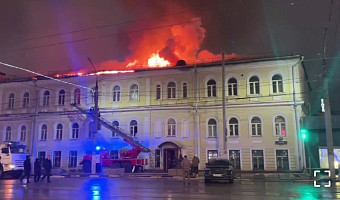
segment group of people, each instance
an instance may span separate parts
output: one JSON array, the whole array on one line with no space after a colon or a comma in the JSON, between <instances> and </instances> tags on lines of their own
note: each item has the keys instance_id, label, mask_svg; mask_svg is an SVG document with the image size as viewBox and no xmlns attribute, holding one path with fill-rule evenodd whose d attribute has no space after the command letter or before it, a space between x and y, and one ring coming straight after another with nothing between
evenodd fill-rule
<instances>
[{"instance_id":1,"label":"group of people","mask_svg":"<svg viewBox=\"0 0 340 200\"><path fill-rule=\"evenodd\" d=\"M185 185L187 179L189 185L190 183L190 179L191 171L196 178L198 175L198 166L200 161L196 154L191 161L188 158L186 154L183 159L181 154L180 153L180 158L181 166L183 170L183 180Z\"/></svg>"},{"instance_id":2,"label":"group of people","mask_svg":"<svg viewBox=\"0 0 340 200\"><path fill-rule=\"evenodd\" d=\"M47 181L48 183L52 182L50 180L52 164L50 158L50 156L47 156L47 158L43 159L42 164L40 160L40 159L37 158L34 163L34 182L36 182L43 181L45 177L47 177ZM24 174L20 179L21 183L26 176L27 180L27 183L30 183L29 179L31 174L31 165L30 156L28 155L27 154L26 159L24 162ZM43 169L43 176L40 181L40 178L42 174L42 167Z\"/></svg>"}]
</instances>

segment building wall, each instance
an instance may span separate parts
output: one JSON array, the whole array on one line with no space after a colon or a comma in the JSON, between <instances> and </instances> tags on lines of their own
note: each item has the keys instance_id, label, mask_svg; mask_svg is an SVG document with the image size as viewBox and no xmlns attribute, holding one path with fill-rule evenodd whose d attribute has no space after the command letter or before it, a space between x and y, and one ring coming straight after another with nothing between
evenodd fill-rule
<instances>
[{"instance_id":1,"label":"building wall","mask_svg":"<svg viewBox=\"0 0 340 200\"><path fill-rule=\"evenodd\" d=\"M202 162L199 168L203 168L208 159L207 150L218 150L219 156L228 156L229 150L241 150L241 170L252 170L251 150L264 150L265 171L276 171L276 149L288 149L290 170L297 170L301 168L300 148L298 139L295 119L292 75L293 65L296 73L295 89L298 118L303 115L301 108L304 98L304 73L298 57L292 57L279 60L267 60L227 64L225 77L226 83L227 105L226 109L227 121L232 117L238 118L239 136L227 136L224 150L222 110L222 83L221 66L201 66L139 71L134 73L102 76L99 79L99 104L101 116L110 121L118 121L122 129L129 131L129 124L133 119L138 122L138 137L144 145L150 148L153 153L140 155L150 160L148 168L154 168L154 152L161 143L169 141L181 145L181 152L191 159L196 153ZM14 130L18 130L20 124L27 123L29 136L26 142L31 147L35 101L36 89L38 97L36 131L36 137L37 151L45 151L47 155L53 156L53 151L62 151L62 168L69 169L69 151L77 151L77 157L78 161L93 148L92 139L89 135L89 126L90 120L76 113L70 105L74 100L75 86L49 80L37 80L35 88L32 80L26 83L18 82L0 84L1 118L0 122L1 138L5 139L5 130L8 125L12 126ZM121 138L113 137L110 131L103 128L99 132L98 144L105 146L110 149L119 150L123 147L131 148ZM274 144L280 137L275 135L275 116L284 116L286 127L286 135L282 139L287 142L286 146ZM87 87L94 88L95 76L83 76L64 79L62 80ZM8 109L8 97L10 93L15 93L15 102L22 102L22 95L27 90L30 94L30 103L28 108L22 108L21 103L15 103L14 109ZM84 88L79 88L81 92L81 106L89 108L94 105L91 92ZM254 95L249 93L249 78L255 75L260 78L260 94ZM252 136L250 120L255 116L261 119L262 136ZM271 78L276 74L281 74L283 81L283 92L274 94ZM238 85L238 96L228 96L228 78L236 78ZM208 137L208 122L212 117L217 123L217 137ZM212 79L216 81L217 97L208 97L207 82ZM176 136L167 136L167 123L170 118L176 120ZM131 84L138 84L139 99L131 101L129 96ZM169 99L167 95L167 85L171 82L176 83L176 98ZM63 140L56 140L55 136L57 124L63 124ZM79 123L79 136L76 140L71 138L73 123ZM120 101L113 102L113 89L116 85L120 87ZM47 137L46 141L42 141L40 136L43 123L48 127ZM65 90L65 105L58 105L59 93L61 89ZM50 93L49 106L43 106L44 93L47 89ZM187 83L188 91L188 98L183 98L182 84ZM156 99L156 85L161 85L161 99Z\"/></svg>"}]
</instances>

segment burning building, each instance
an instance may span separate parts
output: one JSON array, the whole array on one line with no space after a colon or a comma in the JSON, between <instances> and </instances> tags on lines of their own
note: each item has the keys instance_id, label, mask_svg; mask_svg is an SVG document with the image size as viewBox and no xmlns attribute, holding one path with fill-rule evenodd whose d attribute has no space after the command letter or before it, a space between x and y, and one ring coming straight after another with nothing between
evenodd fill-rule
<instances>
[{"instance_id":1,"label":"burning building","mask_svg":"<svg viewBox=\"0 0 340 200\"><path fill-rule=\"evenodd\" d=\"M139 156L149 160L147 168L166 170L176 168L179 154L186 155L191 159L196 153L201 161L200 169L204 168L202 164L212 157L228 157L233 160L234 168L246 171L289 171L301 170L303 166L302 143L298 137L300 118L304 115L303 108L305 93L304 71L300 56L287 56L289 57L230 60L225 63L226 75L222 77L222 62L214 62L172 67L137 69L124 73L99 75L99 106L101 116L140 140L142 144L150 149L152 153L143 153ZM79 74L66 78L60 77L60 79L84 87L79 87L50 80L29 80L25 82L9 82L0 84L1 101L0 126L2 141L19 140L31 146L31 153L37 157L52 156L54 169L80 169L79 162L85 154L90 153L96 144L108 148L112 157L119 157L119 149L132 148L114 133L102 127L98 134L97 144L92 143L91 120L77 112L70 104L75 103L88 109L94 106L93 93L85 88L94 88L96 76ZM225 78L227 130L223 130L222 109L222 82Z\"/></svg>"}]
</instances>

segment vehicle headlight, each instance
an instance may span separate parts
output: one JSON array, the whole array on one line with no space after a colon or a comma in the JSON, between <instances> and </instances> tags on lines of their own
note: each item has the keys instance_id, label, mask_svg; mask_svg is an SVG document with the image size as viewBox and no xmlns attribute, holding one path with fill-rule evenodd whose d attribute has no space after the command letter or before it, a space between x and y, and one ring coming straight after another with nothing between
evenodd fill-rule
<instances>
[{"instance_id":1,"label":"vehicle headlight","mask_svg":"<svg viewBox=\"0 0 340 200\"><path fill-rule=\"evenodd\" d=\"M12 169L16 168L15 167L15 165L13 164L9 164L9 168Z\"/></svg>"}]
</instances>

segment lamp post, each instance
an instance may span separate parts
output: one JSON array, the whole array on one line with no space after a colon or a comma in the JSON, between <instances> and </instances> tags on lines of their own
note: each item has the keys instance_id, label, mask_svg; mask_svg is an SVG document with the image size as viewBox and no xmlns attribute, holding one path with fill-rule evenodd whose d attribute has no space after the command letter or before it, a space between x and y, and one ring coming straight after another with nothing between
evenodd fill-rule
<instances>
[{"instance_id":1,"label":"lamp post","mask_svg":"<svg viewBox=\"0 0 340 200\"><path fill-rule=\"evenodd\" d=\"M96 172L96 163L94 157L95 159L96 151L95 147L96 145L96 137L98 129L98 120L97 118L99 113L98 98L98 74L96 74L96 83L94 91L94 105L95 103L94 112L94 130L92 133L92 139L93 143L92 154L91 171L91 174L95 174ZM88 60L94 69L96 73L97 71L95 67L90 58L89 56L88 59Z\"/></svg>"}]
</instances>

